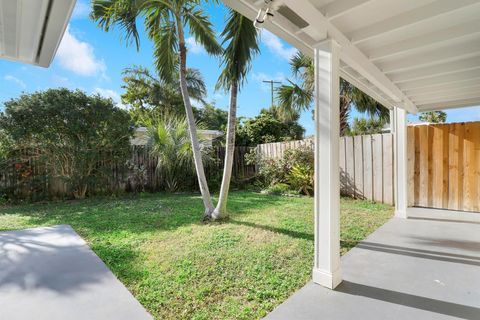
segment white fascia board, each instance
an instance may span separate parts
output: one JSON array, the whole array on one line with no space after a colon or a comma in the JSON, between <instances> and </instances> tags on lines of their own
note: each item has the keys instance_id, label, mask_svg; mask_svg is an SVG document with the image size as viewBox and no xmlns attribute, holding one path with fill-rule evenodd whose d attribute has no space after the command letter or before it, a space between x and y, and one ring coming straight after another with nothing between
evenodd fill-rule
<instances>
[{"instance_id":1,"label":"white fascia board","mask_svg":"<svg viewBox=\"0 0 480 320\"><path fill-rule=\"evenodd\" d=\"M76 0L63 0L59 1L49 0L0 0L0 58L4 59L46 67L50 65L55 55L69 21L70 17L75 5Z\"/></svg>"},{"instance_id":2,"label":"white fascia board","mask_svg":"<svg viewBox=\"0 0 480 320\"><path fill-rule=\"evenodd\" d=\"M404 29L408 27L442 15L447 15L456 10L464 8L471 5L477 5L479 4L478 0L438 0L424 6L417 8L411 10L370 25L349 34L349 37L355 45L357 44L393 31Z\"/></svg>"},{"instance_id":3,"label":"white fascia board","mask_svg":"<svg viewBox=\"0 0 480 320\"><path fill-rule=\"evenodd\" d=\"M466 22L455 26L414 37L392 44L385 45L374 49L368 52L371 61L376 61L398 55L410 53L440 46L443 44L469 37L470 38L478 36L480 33L480 19Z\"/></svg>"},{"instance_id":4,"label":"white fascia board","mask_svg":"<svg viewBox=\"0 0 480 320\"><path fill-rule=\"evenodd\" d=\"M283 3L288 6L311 25L321 30L325 27L329 37L335 40L341 47L341 59L368 79L372 83L382 91L386 93L390 98L412 113L417 113L417 108L403 92L379 69L354 45L350 41L344 34L325 18L321 12L307 0L300 1L298 0L283 0Z\"/></svg>"},{"instance_id":5,"label":"white fascia board","mask_svg":"<svg viewBox=\"0 0 480 320\"><path fill-rule=\"evenodd\" d=\"M36 63L40 66L47 67L50 65L54 58L67 27L72 13L75 6L76 0L63 0L61 1L54 1L51 8L50 15L48 18L48 22L44 30L44 36Z\"/></svg>"},{"instance_id":6,"label":"white fascia board","mask_svg":"<svg viewBox=\"0 0 480 320\"><path fill-rule=\"evenodd\" d=\"M470 79L463 81L444 84L439 85L425 88L419 88L406 91L409 96L419 97L431 95L436 94L450 94L453 92L460 92L472 90L476 89L480 91L480 78L476 79Z\"/></svg>"},{"instance_id":7,"label":"white fascia board","mask_svg":"<svg viewBox=\"0 0 480 320\"><path fill-rule=\"evenodd\" d=\"M398 86L403 90L407 91L416 89L432 87L438 85L460 82L467 81L465 80L471 79L471 80L480 78L480 69L474 69L472 70L464 71L450 74L437 76L426 79L422 79L403 83L399 83Z\"/></svg>"},{"instance_id":8,"label":"white fascia board","mask_svg":"<svg viewBox=\"0 0 480 320\"><path fill-rule=\"evenodd\" d=\"M408 97L397 87L356 47L335 27L324 17L322 13L307 0L282 0L283 3L288 6L312 26L324 33L339 43L341 47L341 59L357 71L381 91L385 93L395 104L406 108L408 112L416 114L418 111L416 107ZM298 33L300 29L294 30L288 30L279 23L280 16L276 16L273 20L269 20L264 27L291 44L309 56L312 56L314 45L304 42L299 39ZM239 12L251 19L255 19L259 7L254 4L244 0L222 0L226 5ZM379 102L386 104L386 98ZM392 104L388 102L388 107Z\"/></svg>"},{"instance_id":9,"label":"white fascia board","mask_svg":"<svg viewBox=\"0 0 480 320\"><path fill-rule=\"evenodd\" d=\"M442 64L430 66L423 67L406 71L389 74L389 78L395 83L400 83L418 80L422 79L426 79L437 76L451 74L459 72L467 71L480 68L480 55L462 60L449 62Z\"/></svg>"},{"instance_id":10,"label":"white fascia board","mask_svg":"<svg viewBox=\"0 0 480 320\"><path fill-rule=\"evenodd\" d=\"M463 99L451 101L421 105L418 106L420 111L421 112L432 111L448 109L461 108L467 107L480 106L480 98L471 98L469 99Z\"/></svg>"}]
</instances>

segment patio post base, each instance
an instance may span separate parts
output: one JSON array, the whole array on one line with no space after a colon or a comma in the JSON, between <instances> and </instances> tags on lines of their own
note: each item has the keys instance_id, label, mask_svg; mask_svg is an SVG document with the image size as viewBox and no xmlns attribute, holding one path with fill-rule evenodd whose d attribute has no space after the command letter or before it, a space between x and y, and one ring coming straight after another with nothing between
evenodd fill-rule
<instances>
[{"instance_id":1,"label":"patio post base","mask_svg":"<svg viewBox=\"0 0 480 320\"><path fill-rule=\"evenodd\" d=\"M395 210L395 217L399 218L403 218L406 219L408 217L407 212L406 210Z\"/></svg>"},{"instance_id":2,"label":"patio post base","mask_svg":"<svg viewBox=\"0 0 480 320\"><path fill-rule=\"evenodd\" d=\"M319 269L315 268L313 270L312 279L314 283L318 284L330 289L335 289L342 281L342 274L340 269L338 269L332 273Z\"/></svg>"}]
</instances>

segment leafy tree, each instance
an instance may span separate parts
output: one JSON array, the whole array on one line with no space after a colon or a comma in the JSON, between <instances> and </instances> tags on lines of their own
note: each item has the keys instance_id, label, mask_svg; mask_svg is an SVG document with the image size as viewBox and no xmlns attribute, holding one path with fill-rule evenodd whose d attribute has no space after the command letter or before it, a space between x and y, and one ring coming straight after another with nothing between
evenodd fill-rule
<instances>
[{"instance_id":1,"label":"leafy tree","mask_svg":"<svg viewBox=\"0 0 480 320\"><path fill-rule=\"evenodd\" d=\"M138 50L140 39L137 26L137 20L143 21L148 36L154 45L155 66L161 78L169 82L178 74L181 91L186 113L192 146L195 165L200 189L205 209L204 215L208 217L214 209L206 179L197 133L196 123L189 95L186 76L187 72L187 50L185 34L186 27L198 43L202 45L210 55L220 55L223 49L218 43L211 23L202 8L200 0L93 0L93 9L91 17L98 22L98 25L106 31L116 25L124 29L126 38L128 43L134 42Z\"/></svg>"},{"instance_id":2,"label":"leafy tree","mask_svg":"<svg viewBox=\"0 0 480 320\"><path fill-rule=\"evenodd\" d=\"M10 137L8 136L4 130L0 129L0 162L8 157L8 154L11 148L11 144L12 144Z\"/></svg>"},{"instance_id":3,"label":"leafy tree","mask_svg":"<svg viewBox=\"0 0 480 320\"><path fill-rule=\"evenodd\" d=\"M445 112L441 111L433 111L429 112L425 112L420 114L419 116L419 120L423 122L434 123L445 123L447 119L447 115Z\"/></svg>"},{"instance_id":4,"label":"leafy tree","mask_svg":"<svg viewBox=\"0 0 480 320\"><path fill-rule=\"evenodd\" d=\"M252 21L243 16L234 10L230 10L228 19L224 30L221 35L223 38L223 43L226 47L223 53L222 60L223 69L217 84L217 89L230 90L230 104L227 128L225 162L218 204L212 214L212 219L219 219L227 216L227 202L232 172L233 162L235 147L237 100L238 93L244 83L251 66L252 61L255 55L259 53L258 33Z\"/></svg>"},{"instance_id":5,"label":"leafy tree","mask_svg":"<svg viewBox=\"0 0 480 320\"><path fill-rule=\"evenodd\" d=\"M248 119L239 124L239 127L237 135L237 145L254 146L265 143L304 139L303 138L305 129L298 123L299 118L299 114L293 114L294 117L289 119L286 121L278 118L275 111L271 109L263 109L258 116L252 119Z\"/></svg>"},{"instance_id":6,"label":"leafy tree","mask_svg":"<svg viewBox=\"0 0 480 320\"><path fill-rule=\"evenodd\" d=\"M169 83L152 73L146 68L139 66L134 66L123 70L123 77L125 93L122 96L122 102L131 106L130 111L133 119L137 122L141 119L147 117L151 117L155 118L160 114L168 113L180 116L185 114L185 109L180 89L179 80L175 76ZM199 70L190 68L187 71L186 76L188 91L192 99L203 102L207 94L206 84Z\"/></svg>"},{"instance_id":7,"label":"leafy tree","mask_svg":"<svg viewBox=\"0 0 480 320\"><path fill-rule=\"evenodd\" d=\"M195 116L199 123L201 123L204 128L211 130L219 130L225 132L228 120L228 112L216 107L213 103L207 103L202 107L198 108L194 108Z\"/></svg>"},{"instance_id":8,"label":"leafy tree","mask_svg":"<svg viewBox=\"0 0 480 320\"><path fill-rule=\"evenodd\" d=\"M71 91L67 89L51 89L46 91L22 95L5 103L5 111L0 117L0 126L16 147L21 148L27 148L32 147L39 150L41 155L45 157L48 167L53 169L53 176L63 179L71 186L73 194L76 198L84 198L88 188L89 183L99 178L101 173L98 167L99 156L101 152L109 151L110 158L106 160L124 159L130 150L130 138L133 132L130 117L127 112L114 106L113 100L102 97L98 95L88 96L82 91Z\"/></svg>"},{"instance_id":9,"label":"leafy tree","mask_svg":"<svg viewBox=\"0 0 480 320\"><path fill-rule=\"evenodd\" d=\"M352 136L357 135L361 135L376 134L381 133L385 125L385 121L381 119L377 118L371 118L367 119L363 118L355 118L353 122L352 126L348 134Z\"/></svg>"},{"instance_id":10,"label":"leafy tree","mask_svg":"<svg viewBox=\"0 0 480 320\"><path fill-rule=\"evenodd\" d=\"M294 82L289 80L289 84L280 86L277 90L279 105L284 117L290 117L291 115L310 108L313 102L314 90L314 67L313 60L309 57L300 52L292 58L290 63L294 77L300 81L300 85ZM354 107L360 112L365 113L373 117L378 117L382 119L388 119L389 115L389 111L379 103L343 79L340 79L340 134L343 135L348 131L348 119L351 108Z\"/></svg>"}]
</instances>

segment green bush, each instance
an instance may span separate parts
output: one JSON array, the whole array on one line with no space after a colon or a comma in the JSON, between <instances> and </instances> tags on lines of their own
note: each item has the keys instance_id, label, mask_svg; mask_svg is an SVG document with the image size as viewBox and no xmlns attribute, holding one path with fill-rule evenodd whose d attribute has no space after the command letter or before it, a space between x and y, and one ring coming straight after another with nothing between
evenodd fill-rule
<instances>
[{"instance_id":1,"label":"green bush","mask_svg":"<svg viewBox=\"0 0 480 320\"><path fill-rule=\"evenodd\" d=\"M290 190L294 190L306 195L313 195L313 189L314 155L311 148L303 146L299 148L286 150L282 159L260 159L258 164L260 168L259 173L259 179L266 190L274 186L283 184L288 186Z\"/></svg>"},{"instance_id":2,"label":"green bush","mask_svg":"<svg viewBox=\"0 0 480 320\"><path fill-rule=\"evenodd\" d=\"M263 190L262 191L263 194L274 195L298 195L298 192L293 191L289 185L284 183L279 183L271 186Z\"/></svg>"}]
</instances>

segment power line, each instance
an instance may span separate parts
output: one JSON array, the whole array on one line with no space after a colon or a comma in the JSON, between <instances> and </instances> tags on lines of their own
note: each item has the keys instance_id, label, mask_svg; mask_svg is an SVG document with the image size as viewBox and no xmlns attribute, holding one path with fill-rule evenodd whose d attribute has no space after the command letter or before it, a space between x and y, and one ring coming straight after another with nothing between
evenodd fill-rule
<instances>
[{"instance_id":1,"label":"power line","mask_svg":"<svg viewBox=\"0 0 480 320\"><path fill-rule=\"evenodd\" d=\"M275 91L274 85L276 84L280 84L282 83L277 81L271 80L265 80L263 82L265 83L269 83L271 86L271 106L273 109L274 105L274 89Z\"/></svg>"}]
</instances>

